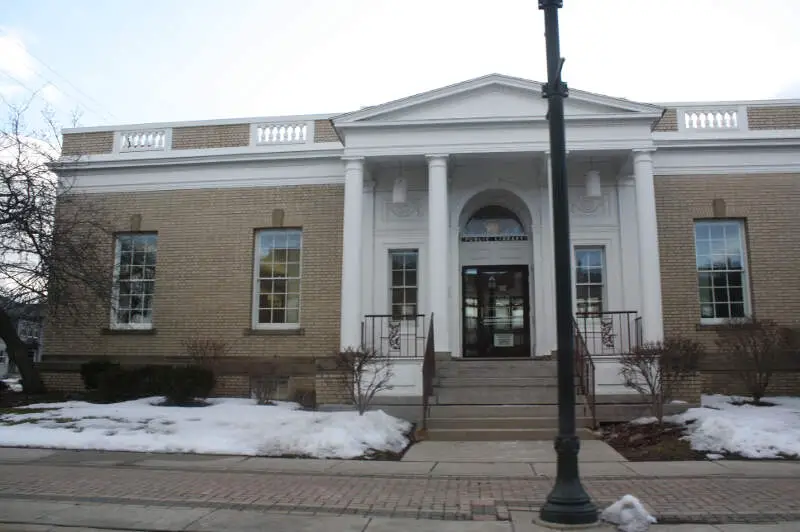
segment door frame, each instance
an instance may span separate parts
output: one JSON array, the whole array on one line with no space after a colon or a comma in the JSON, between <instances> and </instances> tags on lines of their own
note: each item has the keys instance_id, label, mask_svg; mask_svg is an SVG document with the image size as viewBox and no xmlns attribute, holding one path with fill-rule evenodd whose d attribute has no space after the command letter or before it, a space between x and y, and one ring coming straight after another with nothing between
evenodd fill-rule
<instances>
[{"instance_id":1,"label":"door frame","mask_svg":"<svg viewBox=\"0 0 800 532\"><path fill-rule=\"evenodd\" d=\"M508 358L530 358L532 345L531 330L531 286L530 281L531 267L527 264L500 264L496 265L461 265L461 284L459 312L459 318L461 322L461 357L468 359L478 359L483 358L490 359L505 358L503 357L493 357L484 355L470 356L466 355L466 348L467 344L466 340L465 297L465 285L466 277L465 273L467 269L477 269L480 276L481 270L493 270L504 269L509 272L513 272L518 271L522 273L522 277L523 287L522 288L524 317L523 322L524 346L523 355L514 356Z\"/></svg>"}]
</instances>

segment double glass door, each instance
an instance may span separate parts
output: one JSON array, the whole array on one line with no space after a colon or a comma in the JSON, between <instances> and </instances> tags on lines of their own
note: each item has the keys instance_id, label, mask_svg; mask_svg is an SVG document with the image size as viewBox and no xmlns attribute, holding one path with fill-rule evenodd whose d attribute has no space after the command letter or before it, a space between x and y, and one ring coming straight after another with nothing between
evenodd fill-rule
<instances>
[{"instance_id":1,"label":"double glass door","mask_svg":"<svg viewBox=\"0 0 800 532\"><path fill-rule=\"evenodd\" d=\"M475 266L462 268L462 299L463 357L530 357L529 284L529 266Z\"/></svg>"}]
</instances>

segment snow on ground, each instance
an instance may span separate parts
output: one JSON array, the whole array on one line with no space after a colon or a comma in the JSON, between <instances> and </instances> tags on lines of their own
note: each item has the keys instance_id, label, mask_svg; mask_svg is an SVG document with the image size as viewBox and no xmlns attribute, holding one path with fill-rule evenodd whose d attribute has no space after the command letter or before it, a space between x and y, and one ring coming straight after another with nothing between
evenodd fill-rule
<instances>
[{"instance_id":1,"label":"snow on ground","mask_svg":"<svg viewBox=\"0 0 800 532\"><path fill-rule=\"evenodd\" d=\"M733 405L732 401L744 401L748 398L717 395L703 395L702 400L702 408L690 408L684 413L664 419L686 425L689 440L693 449L700 451L707 451L715 455L722 453L736 453L748 458L779 458L783 455L800 456L800 397L768 397L763 400L776 406Z\"/></svg>"},{"instance_id":2,"label":"snow on ground","mask_svg":"<svg viewBox=\"0 0 800 532\"><path fill-rule=\"evenodd\" d=\"M1 381L8 386L11 391L18 392L22 392L23 389L20 378L6 378Z\"/></svg>"},{"instance_id":3,"label":"snow on ground","mask_svg":"<svg viewBox=\"0 0 800 532\"><path fill-rule=\"evenodd\" d=\"M22 414L7 414L0 416L0 445L79 449L252 455L272 456L298 455L322 458L356 458L372 451L401 451L409 443L405 435L411 424L380 411L370 411L361 416L354 412L320 412L304 411L296 404L257 405L251 399L209 399L210 407L178 407L156 406L163 398L152 397L114 404L95 404L78 401L29 405L23 408L49 410Z\"/></svg>"}]
</instances>

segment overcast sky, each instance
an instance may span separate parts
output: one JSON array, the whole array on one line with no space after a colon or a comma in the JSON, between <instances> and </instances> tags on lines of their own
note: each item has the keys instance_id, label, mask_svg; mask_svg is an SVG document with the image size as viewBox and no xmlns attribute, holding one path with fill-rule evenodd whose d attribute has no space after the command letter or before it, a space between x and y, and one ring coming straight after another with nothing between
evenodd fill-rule
<instances>
[{"instance_id":1,"label":"overcast sky","mask_svg":"<svg viewBox=\"0 0 800 532\"><path fill-rule=\"evenodd\" d=\"M76 105L85 110L81 125L337 112L345 112L494 72L542 81L546 80L543 16L535 0L42 0L0 0L0 94L11 102L38 90L63 116ZM778 98L800 98L800 0L566 0L560 11L565 80L573 88L646 102Z\"/></svg>"}]
</instances>

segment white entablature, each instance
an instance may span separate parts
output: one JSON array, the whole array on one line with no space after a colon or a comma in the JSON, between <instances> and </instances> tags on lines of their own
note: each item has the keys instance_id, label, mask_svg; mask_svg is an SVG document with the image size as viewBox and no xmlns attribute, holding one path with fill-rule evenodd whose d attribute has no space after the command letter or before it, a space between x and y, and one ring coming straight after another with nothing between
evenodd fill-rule
<instances>
[{"instance_id":1,"label":"white entablature","mask_svg":"<svg viewBox=\"0 0 800 532\"><path fill-rule=\"evenodd\" d=\"M346 154L352 156L399 155L424 155L432 150L446 153L515 152L545 152L549 145L547 103L541 96L542 83L494 74L332 118L335 128L342 134ZM652 147L652 126L663 115L664 109L650 104L641 104L580 91L572 91L565 103L567 122L567 144L569 150L606 150L646 148Z\"/></svg>"}]
</instances>

